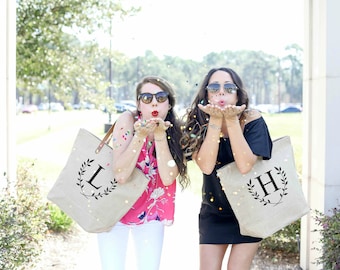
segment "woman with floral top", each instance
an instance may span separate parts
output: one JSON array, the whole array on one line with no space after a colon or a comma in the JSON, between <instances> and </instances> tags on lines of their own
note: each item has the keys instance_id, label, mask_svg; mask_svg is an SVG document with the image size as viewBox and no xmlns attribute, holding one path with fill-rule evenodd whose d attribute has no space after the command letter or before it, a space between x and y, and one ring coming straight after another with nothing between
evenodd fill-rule
<instances>
[{"instance_id":1,"label":"woman with floral top","mask_svg":"<svg viewBox=\"0 0 340 270\"><path fill-rule=\"evenodd\" d=\"M121 183L125 183L135 168L140 169L149 180L147 188L133 206L110 231L98 234L98 240L102 269L114 269L125 270L125 265L129 234L132 235L135 248L137 270L158 270L161 257L165 225L171 225L174 221L176 178L178 178L180 184L184 187L188 184L187 169L182 150L179 143L182 133L179 121L174 111L175 99L174 91L168 82L162 78L153 76L144 78L136 87L137 112L126 111L117 119L113 135L113 153L115 162L113 168L116 180Z\"/></svg>"}]
</instances>

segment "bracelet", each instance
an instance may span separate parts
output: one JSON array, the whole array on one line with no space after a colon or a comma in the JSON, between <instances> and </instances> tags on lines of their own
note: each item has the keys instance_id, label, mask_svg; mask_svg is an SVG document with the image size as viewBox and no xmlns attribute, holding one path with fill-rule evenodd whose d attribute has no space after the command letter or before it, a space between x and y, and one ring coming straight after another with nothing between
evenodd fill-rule
<instances>
[{"instance_id":1,"label":"bracelet","mask_svg":"<svg viewBox=\"0 0 340 270\"><path fill-rule=\"evenodd\" d=\"M220 132L221 129L222 128L214 124L210 124L209 122L209 126L214 129L217 130L219 130Z\"/></svg>"}]
</instances>

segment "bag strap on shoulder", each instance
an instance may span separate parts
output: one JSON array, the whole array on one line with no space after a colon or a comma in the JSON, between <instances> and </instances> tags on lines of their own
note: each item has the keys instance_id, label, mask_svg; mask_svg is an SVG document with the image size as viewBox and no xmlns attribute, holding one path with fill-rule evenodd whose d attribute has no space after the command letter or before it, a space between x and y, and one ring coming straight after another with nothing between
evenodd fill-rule
<instances>
[{"instance_id":1,"label":"bag strap on shoulder","mask_svg":"<svg viewBox=\"0 0 340 270\"><path fill-rule=\"evenodd\" d=\"M108 143L112 135L116 122L110 127L110 128L107 132L104 138L102 139L95 152L96 153L98 154L106 143Z\"/></svg>"},{"instance_id":2,"label":"bag strap on shoulder","mask_svg":"<svg viewBox=\"0 0 340 270\"><path fill-rule=\"evenodd\" d=\"M104 145L110 141L112 135L116 122L117 121L115 121L108 131L103 139L102 139L95 152L97 155L100 152ZM132 113L130 110L130 112L132 116L133 118L134 116L133 111Z\"/></svg>"}]
</instances>

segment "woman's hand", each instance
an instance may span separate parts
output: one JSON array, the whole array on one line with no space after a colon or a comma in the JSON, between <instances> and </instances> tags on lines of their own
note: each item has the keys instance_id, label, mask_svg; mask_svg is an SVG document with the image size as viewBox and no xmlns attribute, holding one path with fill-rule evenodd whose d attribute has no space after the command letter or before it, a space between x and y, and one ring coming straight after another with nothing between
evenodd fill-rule
<instances>
[{"instance_id":1,"label":"woman's hand","mask_svg":"<svg viewBox=\"0 0 340 270\"><path fill-rule=\"evenodd\" d=\"M149 118L151 119L143 120L139 120L134 123L134 128L136 133L138 137L142 137L144 138L148 135L152 133L154 133L155 137L158 136L162 136L162 135L171 125L170 121L165 121L161 118Z\"/></svg>"},{"instance_id":2,"label":"woman's hand","mask_svg":"<svg viewBox=\"0 0 340 270\"><path fill-rule=\"evenodd\" d=\"M155 140L160 139L162 139L165 134L165 132L168 128L172 126L171 122L169 121L164 121L163 119L159 118L152 118L151 121L154 121L155 125L153 132L154 132L154 138Z\"/></svg>"},{"instance_id":3,"label":"woman's hand","mask_svg":"<svg viewBox=\"0 0 340 270\"><path fill-rule=\"evenodd\" d=\"M149 134L149 130L151 126L146 120L139 120L134 123L134 127L135 133L137 137L144 138Z\"/></svg>"},{"instance_id":4,"label":"woman's hand","mask_svg":"<svg viewBox=\"0 0 340 270\"><path fill-rule=\"evenodd\" d=\"M223 108L222 112L225 119L226 120L234 120L236 117L238 120L238 115L242 113L245 110L246 106L246 105L242 104L244 105L239 106L233 105L227 105Z\"/></svg>"},{"instance_id":5,"label":"woman's hand","mask_svg":"<svg viewBox=\"0 0 340 270\"><path fill-rule=\"evenodd\" d=\"M223 111L220 107L216 105L210 104L205 105L205 106L201 104L198 104L199 109L201 110L212 117L221 118L223 118Z\"/></svg>"}]
</instances>

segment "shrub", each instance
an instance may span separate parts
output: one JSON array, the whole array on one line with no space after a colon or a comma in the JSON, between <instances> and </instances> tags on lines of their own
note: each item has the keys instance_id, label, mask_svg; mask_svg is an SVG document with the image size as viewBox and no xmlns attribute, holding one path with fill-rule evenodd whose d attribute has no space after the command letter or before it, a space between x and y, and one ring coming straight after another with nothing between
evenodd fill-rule
<instances>
[{"instance_id":1,"label":"shrub","mask_svg":"<svg viewBox=\"0 0 340 270\"><path fill-rule=\"evenodd\" d=\"M58 232L62 232L69 231L71 228L73 224L73 220L66 214L57 206L53 204L49 204L48 206L50 215L50 219L47 222L48 229L58 233Z\"/></svg>"},{"instance_id":2,"label":"shrub","mask_svg":"<svg viewBox=\"0 0 340 270\"><path fill-rule=\"evenodd\" d=\"M260 255L265 255L270 254L270 256L274 256L272 259L273 261L281 259L274 257L276 256L281 257L283 253L285 257L292 257L297 259L299 256L299 248L300 224L300 220L298 220L293 223L280 230L274 234L269 237L262 240L260 246Z\"/></svg>"},{"instance_id":3,"label":"shrub","mask_svg":"<svg viewBox=\"0 0 340 270\"><path fill-rule=\"evenodd\" d=\"M42 200L36 178L32 172L32 168L34 164L19 164L17 171L16 193L13 195L6 190L0 193L0 269L23 269L23 265L32 261L35 257L41 253L41 242L47 229L46 222L48 218L48 213L46 205Z\"/></svg>"},{"instance_id":4,"label":"shrub","mask_svg":"<svg viewBox=\"0 0 340 270\"><path fill-rule=\"evenodd\" d=\"M322 248L314 248L319 251L323 254L316 260L316 264L323 264L324 269L332 269L330 270L340 269L340 208L334 208L330 210L331 215L324 214L317 210L315 210L315 214L314 218L317 224L320 228L313 231L320 233L321 237L320 241L322 245Z\"/></svg>"},{"instance_id":5,"label":"shrub","mask_svg":"<svg viewBox=\"0 0 340 270\"><path fill-rule=\"evenodd\" d=\"M298 253L299 251L299 247L298 238L300 234L300 220L297 221L291 224L280 230L271 236L265 239L261 242L261 247L272 250L279 250L284 251L288 253Z\"/></svg>"}]
</instances>

